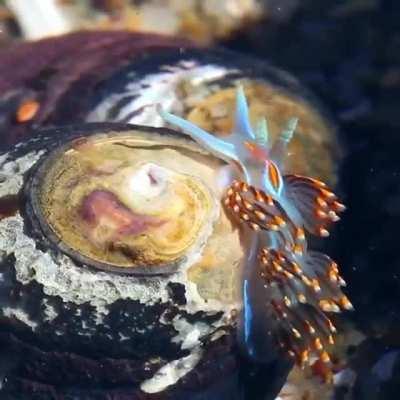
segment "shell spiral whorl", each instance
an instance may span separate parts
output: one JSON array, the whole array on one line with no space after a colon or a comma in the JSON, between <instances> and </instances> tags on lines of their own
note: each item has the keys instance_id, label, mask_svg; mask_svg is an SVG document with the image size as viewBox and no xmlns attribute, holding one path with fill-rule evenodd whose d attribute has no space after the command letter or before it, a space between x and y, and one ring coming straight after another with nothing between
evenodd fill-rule
<instances>
[{"instance_id":1,"label":"shell spiral whorl","mask_svg":"<svg viewBox=\"0 0 400 400\"><path fill-rule=\"evenodd\" d=\"M302 366L310 364L317 359L324 363L331 362L327 348L334 343L333 335L337 330L326 313L353 309L352 305L340 288L346 284L339 273L337 264L327 255L307 249L306 232L323 237L329 236L329 226L340 219L338 214L346 209L336 196L324 183L312 178L291 174L281 175L282 165L287 154L287 147L296 128L297 120L291 119L286 128L271 146L269 142L266 120L261 120L254 131L249 120L247 103L243 89L238 87L235 124L231 134L220 139L185 120L161 110L160 114L169 123L176 126L208 150L226 160L244 177L234 182L227 188L222 202L234 221L244 230L253 231L253 236L249 234L256 246L248 252L256 255L247 259L243 275L243 303L242 322L244 334L239 340L250 357L255 355L254 337L260 335L256 327L262 319L265 338L272 337L277 346Z\"/></svg>"}]
</instances>

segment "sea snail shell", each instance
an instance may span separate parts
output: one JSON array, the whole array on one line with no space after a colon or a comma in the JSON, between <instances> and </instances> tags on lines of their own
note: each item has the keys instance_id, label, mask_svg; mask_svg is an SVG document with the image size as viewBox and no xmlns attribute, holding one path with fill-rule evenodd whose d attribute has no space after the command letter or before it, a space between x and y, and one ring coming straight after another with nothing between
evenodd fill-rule
<instances>
[{"instance_id":1,"label":"sea snail shell","mask_svg":"<svg viewBox=\"0 0 400 400\"><path fill-rule=\"evenodd\" d=\"M217 364L223 363L225 376L234 376L238 368L232 329L232 312L240 307L239 267L244 252L238 234L218 201L223 196L215 172L225 164L178 134L161 127L163 123L147 105L158 102L167 110L183 115L198 124L214 124L216 128L202 127L218 133L229 131L237 83L242 82L250 99L250 116L267 115L273 136L293 112L301 119L293 161L294 170L334 180L332 148L337 149L332 127L317 110L310 95L293 79L262 63L228 57L224 51L178 49L137 57L129 65L98 85L96 91L80 105L79 117L91 122L111 121L146 124L156 128L101 124L87 125L43 131L0 156L0 198L7 199L24 191L15 213L0 213L0 293L3 300L0 317L6 328L0 344L22 358L26 368L7 374L9 384L21 390L22 381L31 389L43 381L47 390L62 393L79 385L81 391L89 393L93 385L127 386L126 392L134 399L152 392L181 394L188 386L194 390L216 384ZM101 158L100 146L113 147L117 136L134 138L136 152L154 152L158 155L137 162L135 169ZM54 124L74 121L60 109L72 99L66 95L47 118ZM69 177L56 174L68 170L66 160L79 154L84 159ZM184 235L172 221L181 213L197 223L184 226ZM161 192L170 200L168 215L153 201ZM174 245L170 254L160 233L167 229ZM153 246L153 252L135 251L142 248L135 235ZM163 371L172 372L176 380L167 384L161 378ZM139 185L127 195L127 176ZM128 146L118 146L126 152L125 161L130 159ZM163 149L175 156L158 157ZM81 247L82 237L88 238L87 249ZM147 150L145 141L154 143L154 149ZM208 377L204 382L197 382L195 376ZM139 198L149 200L146 204L134 202ZM161 83L165 91L154 90ZM136 145L139 138L144 148ZM59 206L62 198L66 208ZM318 161L310 153L318 154ZM49 207L52 200L57 207Z\"/></svg>"}]
</instances>

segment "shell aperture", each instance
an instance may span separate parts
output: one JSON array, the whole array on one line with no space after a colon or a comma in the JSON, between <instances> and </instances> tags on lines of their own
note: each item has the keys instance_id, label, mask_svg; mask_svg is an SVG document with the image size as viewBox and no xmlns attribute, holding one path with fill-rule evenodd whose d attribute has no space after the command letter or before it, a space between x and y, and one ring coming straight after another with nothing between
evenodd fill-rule
<instances>
[{"instance_id":1,"label":"shell aperture","mask_svg":"<svg viewBox=\"0 0 400 400\"><path fill-rule=\"evenodd\" d=\"M116 134L91 136L83 140L75 140L47 156L34 175L29 194L32 200L33 210L49 238L61 246L69 254L77 255L85 262L104 269L114 269L128 273L152 272L157 273L171 272L187 259L189 253L202 245L210 231L210 225L218 218L219 206L211 189L214 177L212 166L216 166L217 161L206 161L207 156L199 154L197 159L188 154L189 150L178 146L160 144L142 137Z\"/></svg>"}]
</instances>

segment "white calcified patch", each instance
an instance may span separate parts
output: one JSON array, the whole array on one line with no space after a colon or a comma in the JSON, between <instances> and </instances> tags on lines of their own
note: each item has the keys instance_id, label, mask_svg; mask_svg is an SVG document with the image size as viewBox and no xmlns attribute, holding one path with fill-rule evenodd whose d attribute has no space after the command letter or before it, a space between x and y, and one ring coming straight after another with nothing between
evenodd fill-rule
<instances>
[{"instance_id":1,"label":"white calcified patch","mask_svg":"<svg viewBox=\"0 0 400 400\"><path fill-rule=\"evenodd\" d=\"M157 393L162 391L174 384L194 368L200 360L202 354L200 349L196 349L187 356L171 362L165 365L157 371L153 377L143 382L140 387L143 392L150 393Z\"/></svg>"},{"instance_id":2,"label":"white calcified patch","mask_svg":"<svg viewBox=\"0 0 400 400\"><path fill-rule=\"evenodd\" d=\"M181 316L177 315L174 318L172 322L174 328L178 331L178 335L172 338L172 342L177 343L181 343L181 350L187 350L192 349L201 344L200 343L199 339L210 333L214 329L211 325L201 322L191 323Z\"/></svg>"},{"instance_id":3,"label":"white calcified patch","mask_svg":"<svg viewBox=\"0 0 400 400\"><path fill-rule=\"evenodd\" d=\"M132 198L135 195L139 197L141 202L145 199L146 203L150 203L151 198L157 197L164 191L168 184L168 180L173 175L172 171L153 163L146 163L139 168L129 179L129 190L132 194ZM152 178L155 182L155 185L152 180Z\"/></svg>"},{"instance_id":4,"label":"white calcified patch","mask_svg":"<svg viewBox=\"0 0 400 400\"><path fill-rule=\"evenodd\" d=\"M22 187L24 174L35 164L44 153L46 151L34 151L14 160L7 161L8 154L4 154L0 156L0 197L10 195L16 195Z\"/></svg>"},{"instance_id":5,"label":"white calcified patch","mask_svg":"<svg viewBox=\"0 0 400 400\"><path fill-rule=\"evenodd\" d=\"M182 114L184 103L188 107L203 99L207 94L202 87L206 82L221 78L230 73L238 71L234 69L228 69L224 67L216 65L199 65L198 61L190 60L184 60L173 66L165 66L160 68L163 72L148 75L139 80L137 77L133 76L132 81L126 85L123 93L116 94L109 96L90 113L87 118L88 122L111 121L120 121L157 127L165 126L165 123L156 111L155 106L159 103L164 110L180 115ZM109 113L111 109L118 101L127 96L138 96L121 108L116 116L111 118ZM184 99L181 98L182 86L189 85L195 89L191 91L191 96Z\"/></svg>"},{"instance_id":6,"label":"white calcified patch","mask_svg":"<svg viewBox=\"0 0 400 400\"><path fill-rule=\"evenodd\" d=\"M31 320L28 314L22 310L18 308L4 307L2 310L2 314L6 317L11 319L12 318L16 319L28 326L33 330L35 330L37 326L36 322Z\"/></svg>"},{"instance_id":7,"label":"white calcified patch","mask_svg":"<svg viewBox=\"0 0 400 400\"><path fill-rule=\"evenodd\" d=\"M45 320L47 321L51 321L57 317L58 315L55 308L46 300L48 299L44 299L42 303L44 307Z\"/></svg>"},{"instance_id":8,"label":"white calcified patch","mask_svg":"<svg viewBox=\"0 0 400 400\"><path fill-rule=\"evenodd\" d=\"M34 280L43 286L43 291L48 295L61 297L64 302L72 302L76 304L89 303L98 309L100 324L102 320L101 314L107 313L105 306L111 304L120 299L126 299L137 300L144 304L154 304L160 301L164 302L169 299L168 286L169 282L183 283L187 287L186 294L188 303L185 308L189 312L195 312L199 310L214 312L227 311L226 306L217 302L206 302L199 296L194 284L188 284L184 271L167 278L160 277L142 278L111 274L100 271L94 271L77 266L68 256L61 254L53 257L48 253L37 249L34 240L26 235L23 230L23 218L18 214L0 221L0 254L14 254L16 259L15 266L17 280L25 285Z\"/></svg>"},{"instance_id":9,"label":"white calcified patch","mask_svg":"<svg viewBox=\"0 0 400 400\"><path fill-rule=\"evenodd\" d=\"M2 167L7 159L8 157L8 153L3 153L5 154L0 154L0 167Z\"/></svg>"},{"instance_id":10,"label":"white calcified patch","mask_svg":"<svg viewBox=\"0 0 400 400\"><path fill-rule=\"evenodd\" d=\"M37 249L34 240L26 235L23 230L24 223L22 217L18 215L0 220L0 256L3 258L13 253L16 259L15 267L18 280L25 284L33 280L43 285L44 292L48 295L59 296L66 302L81 304L88 302L98 309L98 323L102 323L103 315L107 313L105 306L112 303L121 298L136 300L146 304L154 304L159 301L164 302L169 298L167 284L171 281L185 284L187 280L185 271L198 260L206 241L212 230L212 223L203 235L203 243L200 243L200 248L193 249L187 256L187 261L180 272L169 278L161 278L141 279L131 276L120 276L98 271L93 271L79 267L66 255L61 254L54 258L48 253L43 252ZM31 152L13 161L7 161L7 154L1 156L0 165L0 195L9 195L16 194L22 189L24 173L35 164L45 151ZM206 304L198 294L196 287L187 291L189 300L187 309L195 312ZM214 303L207 306L209 311L223 311L223 305ZM218 218L217 210L212 219Z\"/></svg>"}]
</instances>

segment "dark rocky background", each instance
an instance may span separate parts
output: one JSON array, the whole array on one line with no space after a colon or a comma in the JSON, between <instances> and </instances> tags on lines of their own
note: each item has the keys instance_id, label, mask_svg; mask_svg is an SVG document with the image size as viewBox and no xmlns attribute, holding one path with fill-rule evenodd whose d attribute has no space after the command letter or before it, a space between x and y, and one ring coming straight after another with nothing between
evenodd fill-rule
<instances>
[{"instance_id":1,"label":"dark rocky background","mask_svg":"<svg viewBox=\"0 0 400 400\"><path fill-rule=\"evenodd\" d=\"M302 0L288 15L276 9L276 17L249 26L219 44L230 49L266 60L291 72L316 93L328 108L338 123L346 155L340 170L339 190L348 209L333 236L334 246L331 253L339 262L348 285L347 292L357 310L348 317L369 339L350 353L351 364L358 372L358 377L350 399L396 399L400 390L400 364L398 356L400 345L400 255L399 248L400 220L400 1L330 1ZM44 48L40 57L36 56L45 67L38 68L38 62L27 63L25 69L15 67L22 64L21 58L11 58L8 48L0 51L0 87L7 96L0 97L0 126L13 132L14 138L0 143L4 146L23 136L29 128L53 123L51 117L54 110L76 113L81 105L73 100L73 90L89 90L96 85L97 74L93 73L106 53L114 49L116 63L108 67L107 73L127 62L124 53L132 45L125 34L114 34L113 39L102 37L97 50L82 43L79 49L73 39L65 49ZM15 109L23 99L38 99L46 105L36 119L21 125L15 120ZM98 54L96 61L87 66L83 63L74 70L58 61L57 53L69 51L72 57L79 57L88 51ZM395 355L388 379L380 380L372 370L374 365L387 354ZM156 39L157 45L150 41L143 44L149 48L157 47L161 44Z\"/></svg>"},{"instance_id":2,"label":"dark rocky background","mask_svg":"<svg viewBox=\"0 0 400 400\"><path fill-rule=\"evenodd\" d=\"M363 371L353 395L355 399L396 399L400 390L399 359L394 362L391 379L384 384L374 380L368 370L383 354L397 354L400 344L400 254L399 250L400 196L400 3L396 1L323 1L303 0L289 20L261 24L253 27L224 44L229 48L269 60L291 72L316 93L329 108L339 125L341 138L346 150L346 156L340 170L340 191L348 208L334 235L335 248L332 253L340 263L344 277L348 284L348 291L356 310L349 316L361 330L371 337L356 354L357 366Z\"/></svg>"}]
</instances>

